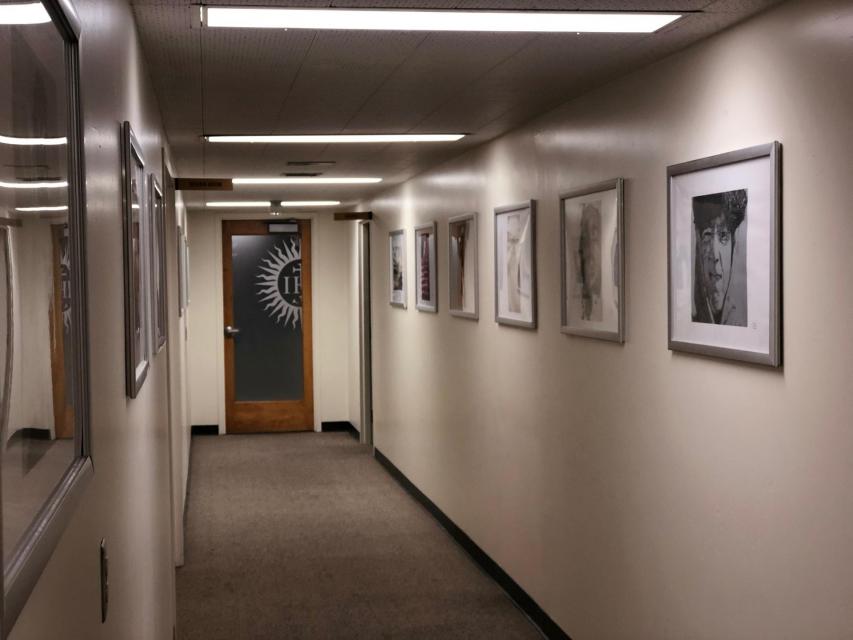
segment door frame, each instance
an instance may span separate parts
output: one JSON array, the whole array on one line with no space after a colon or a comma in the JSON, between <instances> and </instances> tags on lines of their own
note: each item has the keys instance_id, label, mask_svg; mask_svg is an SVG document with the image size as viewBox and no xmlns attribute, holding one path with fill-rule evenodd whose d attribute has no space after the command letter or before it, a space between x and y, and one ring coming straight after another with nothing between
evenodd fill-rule
<instances>
[{"instance_id":1,"label":"door frame","mask_svg":"<svg viewBox=\"0 0 853 640\"><path fill-rule=\"evenodd\" d=\"M357 228L358 263L359 367L360 397L360 443L372 446L374 441L373 436L373 390L372 359L372 324L370 266L371 260L370 225L369 221L359 221Z\"/></svg>"},{"instance_id":2,"label":"door frame","mask_svg":"<svg viewBox=\"0 0 853 640\"><path fill-rule=\"evenodd\" d=\"M302 401L257 401L250 403L239 403L236 399L235 338L227 338L223 335L225 394L225 432L233 433L308 431L315 429L316 417L313 362L314 358L313 267L313 225L311 219L298 219L276 220L252 218L220 221L223 305L222 310L223 327L234 324L232 250L230 238L241 233L250 235L275 236L269 229L269 225L279 223L294 223L298 225L302 252L302 340L304 396ZM263 415L279 427L264 429L256 428L258 417ZM232 228L230 235L226 235L225 229L230 224ZM304 423L301 417L308 418ZM295 423L304 426L294 427Z\"/></svg>"}]
</instances>

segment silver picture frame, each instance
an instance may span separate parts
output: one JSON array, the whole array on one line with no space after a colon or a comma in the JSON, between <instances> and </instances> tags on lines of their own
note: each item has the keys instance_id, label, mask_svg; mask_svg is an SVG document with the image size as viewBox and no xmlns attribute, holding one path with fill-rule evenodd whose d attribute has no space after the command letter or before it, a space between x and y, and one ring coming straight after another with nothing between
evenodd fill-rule
<instances>
[{"instance_id":1,"label":"silver picture frame","mask_svg":"<svg viewBox=\"0 0 853 640\"><path fill-rule=\"evenodd\" d=\"M624 179L616 178L560 193L560 245L561 267L561 333L621 343L625 341L625 243L624 220ZM568 280L569 268L569 247L567 241L567 204L571 201L582 200L585 196L613 192L612 214L615 218L615 227L613 236L615 244L610 266L616 290L614 317L616 321L616 330L593 326L597 324L607 327L607 322L578 322L574 313L568 313L573 307L571 284ZM599 230L598 236L603 244L610 235ZM599 257L599 263L603 262L607 256L602 245ZM603 296L604 283L600 283Z\"/></svg>"},{"instance_id":2,"label":"silver picture frame","mask_svg":"<svg viewBox=\"0 0 853 640\"><path fill-rule=\"evenodd\" d=\"M397 229L389 232L389 302L392 307L407 309L406 246L406 229Z\"/></svg>"},{"instance_id":3,"label":"silver picture frame","mask_svg":"<svg viewBox=\"0 0 853 640\"><path fill-rule=\"evenodd\" d=\"M438 249L437 242L437 225L435 221L415 226L413 235L415 256L415 275L417 279L415 286L416 310L431 313L438 313L438 286L437 253ZM426 299L423 295L424 285L423 279L424 275L423 247L419 247L419 242L426 236L427 263L426 268L427 286L430 291L430 298Z\"/></svg>"},{"instance_id":4,"label":"silver picture frame","mask_svg":"<svg viewBox=\"0 0 853 640\"><path fill-rule=\"evenodd\" d=\"M494 210L494 271L495 321L499 324L530 329L537 329L537 313L536 224L536 201L532 199L523 203L499 207ZM520 249L519 268L523 271L526 266L526 275L530 290L525 293L529 299L529 312L525 314L523 310L518 315L527 317L513 317L502 311L501 277L508 272L510 265L506 262L502 262L501 257L504 252L500 250L501 229L500 218L515 215L522 215L526 212L528 216L527 237L523 239L525 245ZM520 276L518 290L522 294L524 276Z\"/></svg>"},{"instance_id":5,"label":"silver picture frame","mask_svg":"<svg viewBox=\"0 0 853 640\"><path fill-rule=\"evenodd\" d=\"M152 315L151 319L153 343L153 355L158 354L166 344L168 331L167 326L168 317L167 313L165 229L165 201L163 189L155 176L152 173L149 177L149 218L151 222L150 244L150 270Z\"/></svg>"},{"instance_id":6,"label":"silver picture frame","mask_svg":"<svg viewBox=\"0 0 853 640\"><path fill-rule=\"evenodd\" d=\"M781 163L782 145L777 141L767 144L759 145L667 167L667 216L668 346L670 350L686 352L774 367L782 366L781 249ZM728 186L726 193L711 193L719 187L705 191L710 195L701 198L743 192L741 219L749 218L747 232L756 224L761 225L750 249L758 247L767 260L756 261L768 270L756 276L744 267L743 289L752 288L754 279L760 283L762 294L766 294L766 312L756 319L748 308L743 311L743 321L716 323L733 325L725 328L733 337L756 335L759 340L751 340L757 347L749 349L716 344L711 341L687 340L679 335L680 330L674 324L687 325L685 314L679 307L674 288L677 280L673 273L674 267L673 252L684 262L686 248L675 246L677 240L673 224L675 215L681 214L674 199L675 181L682 180L686 176L693 177L736 168L745 175L761 177L744 178L744 184L750 181L759 184L764 192L758 200L758 222L753 221L757 213L750 211L752 198L747 199L748 189ZM693 299L696 299L696 281L701 280L701 267L695 267L699 250L693 250L694 272ZM711 326L716 320L696 320L696 308L694 302L692 325ZM734 255L735 235L731 233L731 251ZM715 230L709 233L716 239L719 233ZM729 284L724 295L729 296ZM696 213L691 224L696 224ZM698 232L694 231L694 238L698 238ZM728 282L733 282L730 272ZM734 265L734 257L729 262Z\"/></svg>"},{"instance_id":7,"label":"silver picture frame","mask_svg":"<svg viewBox=\"0 0 853 640\"><path fill-rule=\"evenodd\" d=\"M478 216L476 212L472 212L452 217L448 220L448 313L455 317L475 320L479 320L479 239ZM454 226L468 224L469 234L473 236L473 241L466 244L472 251L471 259L466 262L465 270L472 275L471 296L473 300L473 310L466 312L464 302L464 293L460 292L462 307L454 306L454 293L456 289L454 282L455 271L453 261L457 248L454 244ZM458 277L464 279L464 273ZM464 286L464 281L459 283ZM473 229L473 234L469 233Z\"/></svg>"},{"instance_id":8,"label":"silver picture frame","mask_svg":"<svg viewBox=\"0 0 853 640\"><path fill-rule=\"evenodd\" d=\"M149 327L145 289L147 254L150 248L146 237L149 231L148 216L147 190L145 186L145 163L141 148L129 122L125 121L121 125L124 258L125 305L125 348L126 396L136 398L146 379L150 358L148 343ZM137 183L136 198L138 202L134 203L134 179Z\"/></svg>"}]
</instances>

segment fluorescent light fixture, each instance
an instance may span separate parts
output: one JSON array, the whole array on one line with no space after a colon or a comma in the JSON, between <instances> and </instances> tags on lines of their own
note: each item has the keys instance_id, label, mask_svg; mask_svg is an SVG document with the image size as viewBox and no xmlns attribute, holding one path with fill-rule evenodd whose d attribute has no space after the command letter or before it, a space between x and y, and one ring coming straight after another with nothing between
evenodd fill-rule
<instances>
[{"instance_id":1,"label":"fluorescent light fixture","mask_svg":"<svg viewBox=\"0 0 853 640\"><path fill-rule=\"evenodd\" d=\"M274 177L270 178L235 178L231 181L236 185L291 185L295 184L304 185L308 184L327 185L372 184L381 182L382 178L370 177L347 177L337 178L331 177L327 178L317 177Z\"/></svg>"},{"instance_id":2,"label":"fluorescent light fixture","mask_svg":"<svg viewBox=\"0 0 853 640\"><path fill-rule=\"evenodd\" d=\"M314 201L283 201L274 203L270 201L216 201L207 203L207 207L222 208L243 208L282 207L303 207L326 206L333 206L340 205L340 201L326 200L318 200Z\"/></svg>"},{"instance_id":3,"label":"fluorescent light fixture","mask_svg":"<svg viewBox=\"0 0 853 640\"><path fill-rule=\"evenodd\" d=\"M60 206L52 206L30 207L16 207L15 210L21 212L41 212L60 211L64 211L68 210L68 205L62 205Z\"/></svg>"},{"instance_id":4,"label":"fluorescent light fixture","mask_svg":"<svg viewBox=\"0 0 853 640\"><path fill-rule=\"evenodd\" d=\"M25 138L0 135L0 144L14 145L19 146L48 146L63 145L67 144L67 138L63 137L53 138Z\"/></svg>"},{"instance_id":5,"label":"fluorescent light fixture","mask_svg":"<svg viewBox=\"0 0 853 640\"><path fill-rule=\"evenodd\" d=\"M26 182L8 182L0 180L0 188L18 189L63 188L68 186L68 182L62 181Z\"/></svg>"},{"instance_id":6,"label":"fluorescent light fixture","mask_svg":"<svg viewBox=\"0 0 853 640\"><path fill-rule=\"evenodd\" d=\"M466 134L334 134L330 135L206 135L207 142L250 143L324 144L347 143L395 143L418 142L452 142L463 138Z\"/></svg>"},{"instance_id":7,"label":"fluorescent light fixture","mask_svg":"<svg viewBox=\"0 0 853 640\"><path fill-rule=\"evenodd\" d=\"M207 27L216 27L351 30L515 32L626 33L651 33L678 19L680 14L629 12L613 12L601 13L572 11L556 12L530 11L403 10L363 9L311 9L236 7L206 7Z\"/></svg>"},{"instance_id":8,"label":"fluorescent light fixture","mask_svg":"<svg viewBox=\"0 0 853 640\"><path fill-rule=\"evenodd\" d=\"M0 25L21 25L40 24L50 22L51 19L44 7L39 1L34 3L0 4Z\"/></svg>"}]
</instances>

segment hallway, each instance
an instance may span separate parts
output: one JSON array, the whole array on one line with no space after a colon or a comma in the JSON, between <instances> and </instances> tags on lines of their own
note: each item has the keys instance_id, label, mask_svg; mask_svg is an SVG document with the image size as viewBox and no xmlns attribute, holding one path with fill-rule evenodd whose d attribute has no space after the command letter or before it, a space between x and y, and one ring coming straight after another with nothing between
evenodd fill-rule
<instances>
[{"instance_id":1,"label":"hallway","mask_svg":"<svg viewBox=\"0 0 853 640\"><path fill-rule=\"evenodd\" d=\"M223 640L383 638L538 638L539 632L491 579L481 572L430 515L402 489L372 457L371 450L344 433L299 433L283 435L200 436L193 439L186 536L186 565L177 571L178 637L182 640Z\"/></svg>"}]
</instances>

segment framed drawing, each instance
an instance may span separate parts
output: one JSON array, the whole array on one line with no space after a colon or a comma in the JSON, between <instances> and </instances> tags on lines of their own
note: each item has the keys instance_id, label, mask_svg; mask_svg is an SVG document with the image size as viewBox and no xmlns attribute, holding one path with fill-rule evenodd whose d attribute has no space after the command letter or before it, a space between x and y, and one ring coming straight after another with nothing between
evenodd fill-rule
<instances>
[{"instance_id":1,"label":"framed drawing","mask_svg":"<svg viewBox=\"0 0 853 640\"><path fill-rule=\"evenodd\" d=\"M163 191L154 174L149 177L150 189L149 194L149 200L151 204L151 271L150 275L152 284L153 334L154 353L158 353L166 343L167 337L166 277L165 236L165 209Z\"/></svg>"},{"instance_id":2,"label":"framed drawing","mask_svg":"<svg viewBox=\"0 0 853 640\"><path fill-rule=\"evenodd\" d=\"M397 307L406 308L407 304L406 299L406 280L405 265L406 261L405 248L405 229L401 229L389 232L390 288L390 304Z\"/></svg>"},{"instance_id":3,"label":"framed drawing","mask_svg":"<svg viewBox=\"0 0 853 640\"><path fill-rule=\"evenodd\" d=\"M414 235L415 243L415 254L416 272L418 280L416 287L416 309L437 314L437 273L436 240L436 222L416 226Z\"/></svg>"},{"instance_id":4,"label":"framed drawing","mask_svg":"<svg viewBox=\"0 0 853 640\"><path fill-rule=\"evenodd\" d=\"M668 167L668 226L669 348L772 366L781 365L780 286L781 144L775 142Z\"/></svg>"},{"instance_id":5,"label":"framed drawing","mask_svg":"<svg viewBox=\"0 0 853 640\"><path fill-rule=\"evenodd\" d=\"M477 213L471 213L454 217L449 220L448 245L449 311L451 315L477 320L479 316L478 305L478 240Z\"/></svg>"},{"instance_id":6,"label":"framed drawing","mask_svg":"<svg viewBox=\"0 0 853 640\"><path fill-rule=\"evenodd\" d=\"M537 322L535 227L535 201L531 200L522 204L503 207L495 209L495 318L497 323L536 329Z\"/></svg>"},{"instance_id":7,"label":"framed drawing","mask_svg":"<svg viewBox=\"0 0 853 640\"><path fill-rule=\"evenodd\" d=\"M560 194L562 319L561 332L619 342L624 342L624 289L623 180L619 178Z\"/></svg>"},{"instance_id":8,"label":"framed drawing","mask_svg":"<svg viewBox=\"0 0 853 640\"><path fill-rule=\"evenodd\" d=\"M143 385L149 366L148 341L148 325L146 320L145 271L148 226L145 220L146 211L144 161L139 143L134 135L129 122L122 123L122 165L125 299L125 346L126 394L134 399Z\"/></svg>"}]
</instances>

